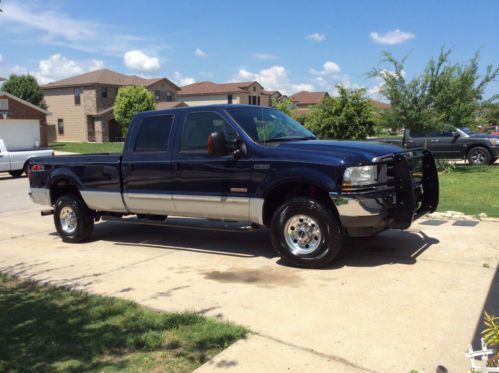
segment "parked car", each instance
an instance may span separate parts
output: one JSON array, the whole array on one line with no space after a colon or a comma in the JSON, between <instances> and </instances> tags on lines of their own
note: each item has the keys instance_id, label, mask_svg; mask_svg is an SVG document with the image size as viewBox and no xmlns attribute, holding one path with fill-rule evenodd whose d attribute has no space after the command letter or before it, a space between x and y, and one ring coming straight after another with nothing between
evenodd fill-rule
<instances>
[{"instance_id":1,"label":"parked car","mask_svg":"<svg viewBox=\"0 0 499 373\"><path fill-rule=\"evenodd\" d=\"M24 173L28 171L28 161L33 157L38 157L53 156L54 154L53 149L43 149L37 148L25 150L21 150L9 151L6 146L3 139L0 139L0 172L8 172L11 176L16 177L20 177Z\"/></svg>"},{"instance_id":2,"label":"parked car","mask_svg":"<svg viewBox=\"0 0 499 373\"><path fill-rule=\"evenodd\" d=\"M467 128L455 128L454 130L442 131L432 131L428 133L412 131L408 129L404 129L404 136L397 138L382 138L372 139L374 141L398 145L406 149L425 148L431 151L436 158L453 159L467 159L470 164L481 165L486 165L494 163L499 156L499 136L495 136L483 133L475 133Z\"/></svg>"},{"instance_id":3,"label":"parked car","mask_svg":"<svg viewBox=\"0 0 499 373\"><path fill-rule=\"evenodd\" d=\"M369 236L389 228L407 229L415 219L436 209L438 204L438 177L433 156L426 150L408 152L394 145L349 141L320 141L300 124L276 109L245 105L216 105L147 112L135 116L128 131L123 154L57 156L53 158L35 158L30 161L30 194L34 202L51 206L43 215L54 214L55 227L65 242L81 242L90 239L95 222L100 219L178 227L178 220L169 223L168 215L204 218L188 225L194 227L248 231L266 227L270 228L272 245L286 262L296 266L314 268L325 266L339 254L345 236Z\"/></svg>"}]
</instances>

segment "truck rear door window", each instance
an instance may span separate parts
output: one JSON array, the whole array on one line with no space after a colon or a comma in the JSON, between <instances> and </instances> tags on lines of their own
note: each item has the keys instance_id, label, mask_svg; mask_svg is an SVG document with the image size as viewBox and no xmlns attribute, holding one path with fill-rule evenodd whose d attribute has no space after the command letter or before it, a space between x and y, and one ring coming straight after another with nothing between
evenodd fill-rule
<instances>
[{"instance_id":1,"label":"truck rear door window","mask_svg":"<svg viewBox=\"0 0 499 373\"><path fill-rule=\"evenodd\" d=\"M134 151L137 152L167 152L174 115L156 115L143 118L137 136Z\"/></svg>"}]
</instances>

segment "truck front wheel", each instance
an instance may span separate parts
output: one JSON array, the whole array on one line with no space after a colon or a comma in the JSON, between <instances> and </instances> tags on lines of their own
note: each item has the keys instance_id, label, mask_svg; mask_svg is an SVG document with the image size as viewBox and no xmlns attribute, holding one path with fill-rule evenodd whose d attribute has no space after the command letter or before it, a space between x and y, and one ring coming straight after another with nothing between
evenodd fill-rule
<instances>
[{"instance_id":1,"label":"truck front wheel","mask_svg":"<svg viewBox=\"0 0 499 373\"><path fill-rule=\"evenodd\" d=\"M320 268L325 266L335 259L341 250L343 242L343 236L338 219L330 209L313 199L300 197L291 199L280 206L273 216L271 224L271 238L273 247L283 260L293 266L305 268Z\"/></svg>"},{"instance_id":2,"label":"truck front wheel","mask_svg":"<svg viewBox=\"0 0 499 373\"><path fill-rule=\"evenodd\" d=\"M54 211L54 222L58 233L65 242L78 243L88 240L92 234L94 225L94 218L92 212L79 197L72 195L64 195L57 200Z\"/></svg>"}]
</instances>

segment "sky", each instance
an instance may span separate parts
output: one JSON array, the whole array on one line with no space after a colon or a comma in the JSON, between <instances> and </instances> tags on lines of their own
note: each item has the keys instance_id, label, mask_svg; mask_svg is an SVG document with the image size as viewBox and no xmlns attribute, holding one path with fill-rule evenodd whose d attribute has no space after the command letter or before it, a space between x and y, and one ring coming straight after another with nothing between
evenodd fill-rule
<instances>
[{"instance_id":1,"label":"sky","mask_svg":"<svg viewBox=\"0 0 499 373\"><path fill-rule=\"evenodd\" d=\"M384 50L400 59L407 56L404 70L408 79L422 72L430 57L436 57L442 47L452 49L451 62L467 62L478 49L480 53L480 69L483 74L488 64L499 65L499 0L467 1L462 0L446 1L373 1L223 0L141 1L95 0L2 0L0 4L0 76L7 77L13 73L21 74L29 72L42 84L101 68L147 77L167 77L180 86L201 81L225 82L257 80L268 90L278 90L287 95L303 90L336 92L334 86L340 83L351 88L365 87L373 98L383 99L379 94L380 80L366 76L374 68L391 68L381 61ZM499 93L499 81L495 81L486 89L485 98Z\"/></svg>"}]
</instances>

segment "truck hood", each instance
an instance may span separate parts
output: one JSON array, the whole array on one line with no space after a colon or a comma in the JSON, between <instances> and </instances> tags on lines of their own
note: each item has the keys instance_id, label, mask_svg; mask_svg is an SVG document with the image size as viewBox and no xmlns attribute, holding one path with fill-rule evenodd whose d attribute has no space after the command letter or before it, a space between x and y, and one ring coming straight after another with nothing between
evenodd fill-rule
<instances>
[{"instance_id":1,"label":"truck hood","mask_svg":"<svg viewBox=\"0 0 499 373\"><path fill-rule=\"evenodd\" d=\"M401 147L395 145L366 141L352 141L330 140L308 140L306 141L301 141L283 142L278 144L277 148L281 150L290 150L298 157L308 156L312 158L320 155L337 159L339 163L362 163L371 162L374 157L399 152L403 150Z\"/></svg>"}]
</instances>

